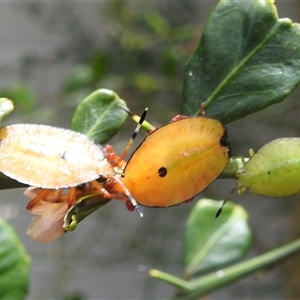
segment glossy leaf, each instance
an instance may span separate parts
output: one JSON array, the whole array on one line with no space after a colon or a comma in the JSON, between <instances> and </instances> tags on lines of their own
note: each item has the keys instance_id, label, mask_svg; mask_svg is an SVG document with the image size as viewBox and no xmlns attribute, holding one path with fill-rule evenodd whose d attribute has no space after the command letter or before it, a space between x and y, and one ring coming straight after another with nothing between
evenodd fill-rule
<instances>
[{"instance_id":1,"label":"glossy leaf","mask_svg":"<svg viewBox=\"0 0 300 300\"><path fill-rule=\"evenodd\" d=\"M117 94L110 90L104 89L98 89L87 97L78 105L73 117L70 128L76 131L83 133L101 144L105 143L117 133L125 121L128 115L120 106L126 107L125 101L119 98Z\"/></svg>"},{"instance_id":2,"label":"glossy leaf","mask_svg":"<svg viewBox=\"0 0 300 300\"><path fill-rule=\"evenodd\" d=\"M12 101L6 98L0 98L0 121L1 121L9 114L13 111L14 107L14 105Z\"/></svg>"},{"instance_id":3,"label":"glossy leaf","mask_svg":"<svg viewBox=\"0 0 300 300\"><path fill-rule=\"evenodd\" d=\"M185 236L184 247L185 278L190 278L200 274L206 273L209 271L216 270L244 256L251 244L251 231L247 222L248 215L241 206L231 203L227 203L219 217L215 218L216 213L220 207L221 202L214 201L209 199L201 199L193 209L187 221Z\"/></svg>"},{"instance_id":4,"label":"glossy leaf","mask_svg":"<svg viewBox=\"0 0 300 300\"><path fill-rule=\"evenodd\" d=\"M294 89L299 85L300 77L300 26L287 19L278 19L276 8L272 0L254 0L250 1L236 0L221 0L211 15L206 25L200 41L187 63L185 69L184 88L181 106L183 114L192 115L198 112L200 103L205 102L207 115L218 119L224 123L228 123L281 101Z\"/></svg>"},{"instance_id":5,"label":"glossy leaf","mask_svg":"<svg viewBox=\"0 0 300 300\"><path fill-rule=\"evenodd\" d=\"M71 231L75 230L79 222L80 222L93 212L106 204L112 200L105 198L98 195L95 196L91 195L87 195L78 200L67 212L64 218L64 222L63 226L66 231Z\"/></svg>"},{"instance_id":6,"label":"glossy leaf","mask_svg":"<svg viewBox=\"0 0 300 300\"><path fill-rule=\"evenodd\" d=\"M23 299L28 291L29 270L30 264L30 260L28 255L19 240L17 236L13 230L4 220L0 219L0 288L0 299L4 300L7 299Z\"/></svg>"}]
</instances>

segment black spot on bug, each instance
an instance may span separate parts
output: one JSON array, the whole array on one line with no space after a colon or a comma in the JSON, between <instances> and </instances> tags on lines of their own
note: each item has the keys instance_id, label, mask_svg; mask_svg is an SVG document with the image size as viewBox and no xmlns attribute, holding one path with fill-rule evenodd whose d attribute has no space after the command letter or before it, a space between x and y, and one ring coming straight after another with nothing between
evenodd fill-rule
<instances>
[{"instance_id":1,"label":"black spot on bug","mask_svg":"<svg viewBox=\"0 0 300 300\"><path fill-rule=\"evenodd\" d=\"M271 173L271 171L268 171L267 174L270 175Z\"/></svg>"},{"instance_id":2,"label":"black spot on bug","mask_svg":"<svg viewBox=\"0 0 300 300\"><path fill-rule=\"evenodd\" d=\"M67 159L66 158L67 151L64 151L60 153L60 157L63 159Z\"/></svg>"},{"instance_id":3,"label":"black spot on bug","mask_svg":"<svg viewBox=\"0 0 300 300\"><path fill-rule=\"evenodd\" d=\"M161 177L165 177L167 174L167 169L164 167L162 167L158 169L158 175Z\"/></svg>"}]
</instances>

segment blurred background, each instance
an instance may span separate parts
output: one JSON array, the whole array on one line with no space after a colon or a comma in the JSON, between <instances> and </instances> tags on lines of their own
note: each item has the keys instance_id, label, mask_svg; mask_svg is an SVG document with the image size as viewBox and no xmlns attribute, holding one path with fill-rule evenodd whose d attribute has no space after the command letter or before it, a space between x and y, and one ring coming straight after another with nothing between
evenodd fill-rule
<instances>
[{"instance_id":1,"label":"blurred background","mask_svg":"<svg viewBox=\"0 0 300 300\"><path fill-rule=\"evenodd\" d=\"M149 107L148 121L158 126L167 122L175 115L179 113L184 64L198 42L209 13L217 3L216 1L152 1L50 2L21 2L9 1L0 3L0 95L12 98L16 107L14 113L4 120L4 124L22 122L49 124L68 127L76 104L97 88L113 89L135 113L141 113L145 107ZM83 221L76 230L49 244L34 242L25 233L32 217L25 209L27 199L22 194L22 189L1 191L0 216L8 220L16 230L32 258L31 287L27 299L159 299L173 295L172 288L149 277L146 272L150 268L156 268L180 276L182 272L182 243L186 218L194 204L190 203L167 209L144 209L145 216L142 220L134 213L127 211L123 203L115 201L103 207ZM234 200L244 206L249 213L249 221L254 231L254 242L249 258L293 240L300 235L300 212L299 195L283 199L270 199L252 195L248 192L241 196L235 196ZM233 123L227 126L234 155L247 156L249 147L256 150L274 138L300 135L300 107L298 99L300 91L296 89L291 96L282 103ZM300 299L300 257L295 256L291 261L278 265L262 274L252 275L228 287L209 295L208 299ZM232 180L218 180L200 195L222 200L236 183ZM277 1L279 16L291 18L295 22L300 22L300 1ZM135 125L129 120L124 128L111 142L119 152L123 149ZM142 133L136 144L144 137Z\"/></svg>"}]
</instances>

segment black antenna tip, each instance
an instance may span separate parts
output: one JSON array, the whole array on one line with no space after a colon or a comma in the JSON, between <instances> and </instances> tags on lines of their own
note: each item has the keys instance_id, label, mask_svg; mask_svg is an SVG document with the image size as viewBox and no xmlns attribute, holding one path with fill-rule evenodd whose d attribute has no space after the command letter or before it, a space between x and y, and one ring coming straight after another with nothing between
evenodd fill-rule
<instances>
[{"instance_id":1,"label":"black antenna tip","mask_svg":"<svg viewBox=\"0 0 300 300\"><path fill-rule=\"evenodd\" d=\"M220 215L222 211L222 208L223 206L219 208L215 216L215 218L218 218Z\"/></svg>"},{"instance_id":2,"label":"black antenna tip","mask_svg":"<svg viewBox=\"0 0 300 300\"><path fill-rule=\"evenodd\" d=\"M141 125L145 120L148 112L148 108L145 108L145 109L140 118L139 124L140 123Z\"/></svg>"},{"instance_id":3,"label":"black antenna tip","mask_svg":"<svg viewBox=\"0 0 300 300\"><path fill-rule=\"evenodd\" d=\"M118 106L124 110L124 111L128 113L128 115L132 116L130 117L134 116L134 113L129 110L128 108L121 105Z\"/></svg>"}]
</instances>

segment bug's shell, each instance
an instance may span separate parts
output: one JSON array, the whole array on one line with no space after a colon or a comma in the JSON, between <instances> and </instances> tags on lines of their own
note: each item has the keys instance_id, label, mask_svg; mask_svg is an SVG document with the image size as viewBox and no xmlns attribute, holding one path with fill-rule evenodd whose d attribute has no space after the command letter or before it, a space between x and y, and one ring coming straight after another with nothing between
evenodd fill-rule
<instances>
[{"instance_id":1,"label":"bug's shell","mask_svg":"<svg viewBox=\"0 0 300 300\"><path fill-rule=\"evenodd\" d=\"M114 174L112 167L108 162L102 147L84 135L74 131L45 125L27 124L16 124L0 128L0 172L22 183L47 189L54 189L77 186L77 185L95 180L101 175L104 176Z\"/></svg>"},{"instance_id":2,"label":"bug's shell","mask_svg":"<svg viewBox=\"0 0 300 300\"><path fill-rule=\"evenodd\" d=\"M228 144L226 141L226 131L222 124L217 120L201 117L189 117L168 124L159 128L149 135L144 140L131 157L126 166L124 172L124 176L122 180L137 202L143 205L148 206L166 207L178 204L191 198L212 183L220 174L229 162L229 153Z\"/></svg>"},{"instance_id":3,"label":"bug's shell","mask_svg":"<svg viewBox=\"0 0 300 300\"><path fill-rule=\"evenodd\" d=\"M260 149L250 159L244 166L244 172L238 175L239 192L243 192L247 187L252 193L265 196L274 197L283 197L292 195L300 191L300 138L282 138L271 141Z\"/></svg>"}]
</instances>

